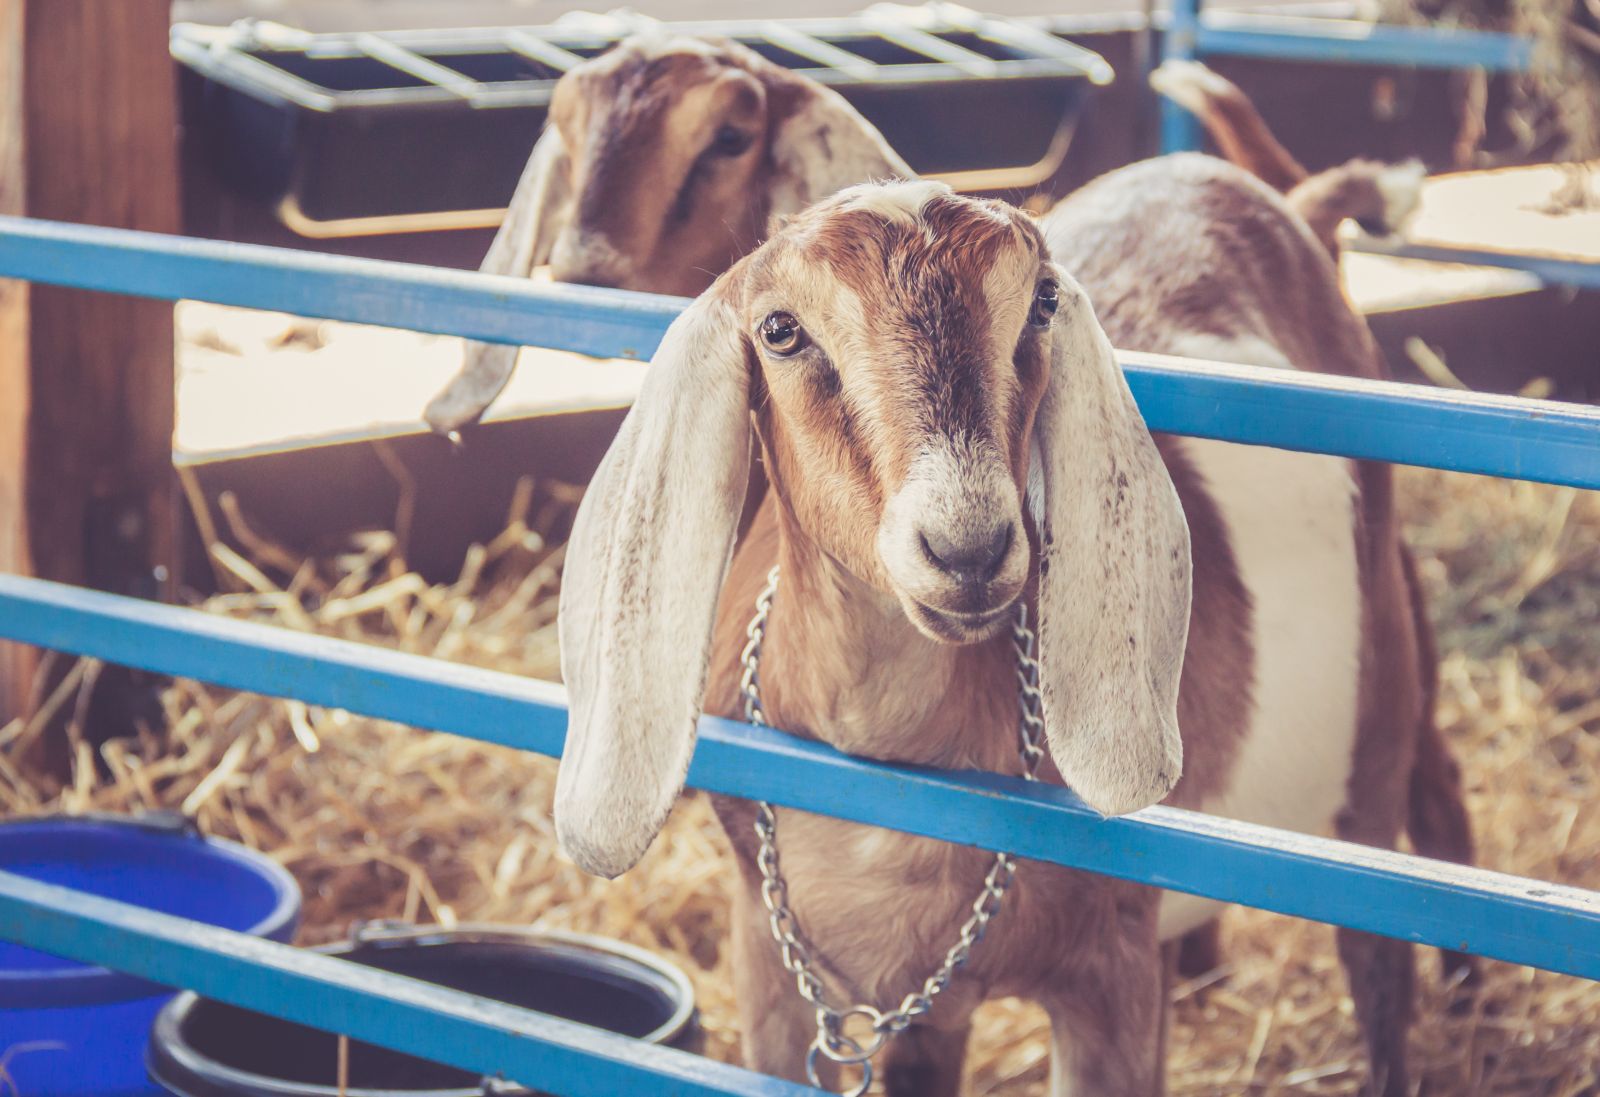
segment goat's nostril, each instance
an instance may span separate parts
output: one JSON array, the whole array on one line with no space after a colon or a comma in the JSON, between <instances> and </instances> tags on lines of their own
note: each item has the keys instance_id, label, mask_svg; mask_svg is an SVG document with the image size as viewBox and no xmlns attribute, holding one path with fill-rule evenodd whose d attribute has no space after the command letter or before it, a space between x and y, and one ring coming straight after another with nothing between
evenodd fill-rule
<instances>
[{"instance_id":1,"label":"goat's nostril","mask_svg":"<svg viewBox=\"0 0 1600 1097\"><path fill-rule=\"evenodd\" d=\"M988 534L960 540L947 537L938 532L919 531L920 545L929 562L940 570L965 583L986 582L994 578L1010 549L1014 535L1014 526L1008 523Z\"/></svg>"}]
</instances>

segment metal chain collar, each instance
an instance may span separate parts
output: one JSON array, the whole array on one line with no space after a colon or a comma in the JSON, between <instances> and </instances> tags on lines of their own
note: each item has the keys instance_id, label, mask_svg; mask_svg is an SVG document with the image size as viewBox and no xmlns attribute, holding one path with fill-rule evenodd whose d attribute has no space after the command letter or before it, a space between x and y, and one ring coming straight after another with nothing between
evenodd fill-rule
<instances>
[{"instance_id":1,"label":"metal chain collar","mask_svg":"<svg viewBox=\"0 0 1600 1097\"><path fill-rule=\"evenodd\" d=\"M760 801L754 827L759 840L758 864L762 875L762 900L769 914L769 929L781 952L783 967L795 977L798 993L816 1009L817 1034L807 1052L805 1067L811 1085L823 1088L817 1072L820 1058L861 1068L862 1076L857 1086L844 1091L845 1097L861 1097L872 1082L872 1058L896 1035L929 1010L986 931L1014 877L1017 862L1010 854L997 853L969 915L939 967L925 980L920 990L907 995L898 1007L886 1013L864 1003L838 1008L828 1003L812 949L805 942L788 897L776 843L776 815L772 804ZM1020 603L1012 632L1019 696L1019 749L1024 779L1034 782L1043 753L1039 665L1034 657L1035 635L1028 624L1026 605ZM741 688L747 722L766 725L759 693L759 662L767 620L778 585L779 567L773 566L755 604L755 613L747 628L747 643L741 654ZM845 1024L855 1017L871 1025L870 1035L859 1039L844 1032Z\"/></svg>"}]
</instances>

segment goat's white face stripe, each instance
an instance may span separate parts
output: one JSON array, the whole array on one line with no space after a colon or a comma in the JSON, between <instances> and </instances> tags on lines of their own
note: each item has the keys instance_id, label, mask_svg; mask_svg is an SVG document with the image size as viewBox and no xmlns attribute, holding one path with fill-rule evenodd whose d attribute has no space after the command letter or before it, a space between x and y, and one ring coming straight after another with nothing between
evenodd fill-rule
<instances>
[{"instance_id":1,"label":"goat's white face stripe","mask_svg":"<svg viewBox=\"0 0 1600 1097\"><path fill-rule=\"evenodd\" d=\"M1345 800L1357 728L1362 599L1355 540L1357 494L1350 463L1342 458L1187 438L1178 441L1217 507L1241 578L1250 595L1255 674L1252 718L1228 784L1200 805L1204 812L1307 833L1326 833ZM1194 337L1173 346L1176 354L1269 366L1286 366L1283 357L1261 340L1231 341ZM1160 928L1166 940L1211 919L1222 904L1172 892L1162 899Z\"/></svg>"},{"instance_id":2,"label":"goat's white face stripe","mask_svg":"<svg viewBox=\"0 0 1600 1097\"><path fill-rule=\"evenodd\" d=\"M991 446L968 438L939 439L914 461L903 485L886 503L877 536L878 553L895 586L924 604L936 599L946 580L926 558L920 543L921 530L936 529L958 543L977 542L1002 522L1016 523L1021 519L1017 491L1004 460ZM1020 587L1026 578L1029 562L1028 554L1019 550L1009 554L995 581L999 587Z\"/></svg>"},{"instance_id":3,"label":"goat's white face stripe","mask_svg":"<svg viewBox=\"0 0 1600 1097\"><path fill-rule=\"evenodd\" d=\"M940 529L959 542L976 542L1001 521L1020 523L1020 499L1004 455L991 444L965 436L930 438L924 451L915 459L901 488L887 501L878 535L878 555L899 590L926 604L940 584L940 575L927 559L920 545L920 529ZM987 360L994 373L1008 371L1030 306L1038 258L1027 249L1001 253L984 279L983 290L988 307ZM1001 587L1019 586L1026 579L1028 556L1015 551L995 578ZM998 401L1013 388L992 375L988 387L990 400ZM991 416L1002 423L1009 416L1009 406L993 407ZM910 192L914 188L904 185L883 193Z\"/></svg>"}]
</instances>

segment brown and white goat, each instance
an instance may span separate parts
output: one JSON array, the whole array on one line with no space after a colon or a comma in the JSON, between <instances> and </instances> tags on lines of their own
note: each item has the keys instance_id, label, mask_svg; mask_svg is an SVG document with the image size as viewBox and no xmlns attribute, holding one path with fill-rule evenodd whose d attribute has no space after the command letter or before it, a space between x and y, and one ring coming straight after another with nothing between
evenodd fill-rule
<instances>
[{"instance_id":1,"label":"brown and white goat","mask_svg":"<svg viewBox=\"0 0 1600 1097\"><path fill-rule=\"evenodd\" d=\"M765 238L770 220L796 212L848 185L914 175L873 126L838 94L729 40L652 33L628 37L613 50L575 66L557 82L547 122L481 270L524 278L546 263L553 280L693 296ZM1248 100L1234 85L1198 63L1167 62L1151 78L1159 91L1200 115L1227 158L1281 190L1332 251L1339 222L1354 217L1372 232L1395 231L1415 205L1422 169L1359 160L1311 177L1278 143ZM430 404L424 416L442 434L477 421L512 375L519 348L469 342L461 373Z\"/></svg>"},{"instance_id":2,"label":"brown and white goat","mask_svg":"<svg viewBox=\"0 0 1600 1097\"><path fill-rule=\"evenodd\" d=\"M1042 779L1067 784L1103 813L1126 812L1158 801L1390 847L1419 808L1411 793L1423 768L1451 765L1427 722L1428 667L1383 466L1146 432L1110 347L1119 345L1359 376L1378 371L1371 336L1343 302L1329 257L1276 192L1220 161L1187 155L1139 164L1092 183L1038 226L1008 205L964 199L928 182L852 188L800 215L716 282L672 326L579 511L569 550L559 623L571 711L555 806L562 848L585 870L614 877L642 856L682 787L700 711L737 715L743 633L769 568L782 566L759 675L771 723L866 757L1015 774L1016 670L1005 626L1019 598L1036 605L1048 756ZM1163 1075L1163 942L1215 916L1218 904L1049 865L1025 863L987 936L930 1014L889 1045L882 1068L891 1095L955 1094L972 1010L993 995L1033 998L1050 1013L1054 1043L1051 1093L1112 1097L1160 1093ZM791 903L835 1001L897 1002L931 970L966 914L990 859L981 851L781 809L779 840ZM799 1079L814 1023L767 934L750 803L722 799L717 808L740 865L732 934L747 1063ZM1404 1094L1412 988L1411 945L1341 931L1340 949L1372 1059L1374 1093ZM752 528L733 553L753 443L759 446L773 485ZM1458 814L1425 836L1436 851L1467 834Z\"/></svg>"},{"instance_id":3,"label":"brown and white goat","mask_svg":"<svg viewBox=\"0 0 1600 1097\"><path fill-rule=\"evenodd\" d=\"M554 280L692 297L765 239L770 219L790 215L847 186L866 181L914 176L874 128L837 93L730 41L650 33L629 37L613 49L572 68L556 83L547 121L480 270L525 278L547 262ZM440 433L475 422L509 380L519 349L512 346L468 343L462 372L428 407L425 418Z\"/></svg>"},{"instance_id":4,"label":"brown and white goat","mask_svg":"<svg viewBox=\"0 0 1600 1097\"><path fill-rule=\"evenodd\" d=\"M1425 169L1417 159L1396 164L1358 158L1314 174L1308 171L1277 139L1248 97L1237 86L1202 63L1188 60L1168 60L1150 74L1151 87L1198 117L1223 157L1280 191L1332 255L1339 254L1338 229L1343 220L1354 220L1367 233L1381 237L1399 232L1419 205Z\"/></svg>"}]
</instances>

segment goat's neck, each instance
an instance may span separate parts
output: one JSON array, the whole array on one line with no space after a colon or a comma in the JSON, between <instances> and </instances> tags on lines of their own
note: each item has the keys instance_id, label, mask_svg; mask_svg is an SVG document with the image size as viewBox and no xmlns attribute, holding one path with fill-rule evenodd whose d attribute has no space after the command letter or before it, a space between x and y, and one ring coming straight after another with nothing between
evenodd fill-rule
<instances>
[{"instance_id":1,"label":"goat's neck","mask_svg":"<svg viewBox=\"0 0 1600 1097\"><path fill-rule=\"evenodd\" d=\"M934 642L915 629L895 599L855 577L802 534L786 527L779 539L780 587L770 616L761 665L761 688L768 719L777 726L810 734L851 754L950 768L981 768L1011 772L1015 767L1014 731L1017 709L1013 650L1007 633L976 645L958 646Z\"/></svg>"}]
</instances>

